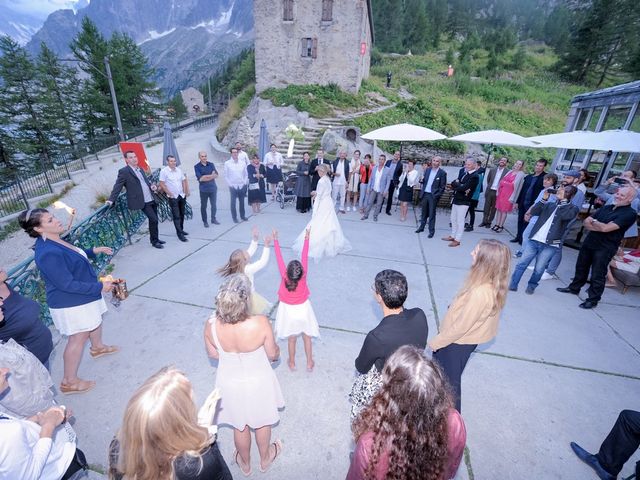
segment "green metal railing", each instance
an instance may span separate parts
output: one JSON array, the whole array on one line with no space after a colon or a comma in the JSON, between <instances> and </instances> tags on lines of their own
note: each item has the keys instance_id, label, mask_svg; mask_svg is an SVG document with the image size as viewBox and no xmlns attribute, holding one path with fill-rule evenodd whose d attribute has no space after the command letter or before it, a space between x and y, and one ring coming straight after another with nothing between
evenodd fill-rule
<instances>
[{"instance_id":1,"label":"green metal railing","mask_svg":"<svg viewBox=\"0 0 640 480\"><path fill-rule=\"evenodd\" d=\"M110 246L113 250L113 255L99 255L91 262L97 272L103 272L115 254L128 243L131 243L131 235L137 232L146 219L145 215L139 210L132 211L127 208L126 192L122 192L112 207L104 206L82 221L63 236L64 240L81 248L87 249L97 246ZM17 292L40 303L41 309L41 319L48 327L52 322L46 302L45 285L35 264L34 257L32 256L9 270L7 283ZM158 217L161 222L172 218L171 211L166 196L162 195L156 195L158 206ZM192 209L187 201L185 212L186 218L190 219L193 215ZM155 182L159 176L159 169L150 176Z\"/></svg>"}]
</instances>

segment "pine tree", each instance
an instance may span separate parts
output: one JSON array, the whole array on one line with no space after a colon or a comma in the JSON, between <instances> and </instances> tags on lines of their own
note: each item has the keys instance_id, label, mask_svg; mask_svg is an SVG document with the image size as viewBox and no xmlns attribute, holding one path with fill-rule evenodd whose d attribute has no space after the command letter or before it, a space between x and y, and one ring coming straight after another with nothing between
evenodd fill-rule
<instances>
[{"instance_id":1,"label":"pine tree","mask_svg":"<svg viewBox=\"0 0 640 480\"><path fill-rule=\"evenodd\" d=\"M429 37L429 25L422 0L405 0L403 28L404 36L402 42L403 50L421 54L426 51Z\"/></svg>"},{"instance_id":2,"label":"pine tree","mask_svg":"<svg viewBox=\"0 0 640 480\"><path fill-rule=\"evenodd\" d=\"M49 134L51 127L47 122L47 117L43 112L45 107L42 101L43 89L38 80L36 68L25 49L19 45L10 36L1 36L0 41L0 77L2 81L2 89L0 93L0 109L5 119L9 119L15 126L15 143L18 150L26 155L37 155L43 167L48 166L55 148L54 140ZM20 164L21 169L33 167L28 160Z\"/></svg>"},{"instance_id":3,"label":"pine tree","mask_svg":"<svg viewBox=\"0 0 640 480\"><path fill-rule=\"evenodd\" d=\"M77 109L78 99L78 80L74 70L67 66L63 66L52 50L42 41L37 62L38 78L43 88L43 95L41 99L45 106L43 113L48 117L48 124L52 126L51 134L64 139L73 150L76 146L76 127L78 120Z\"/></svg>"}]
</instances>

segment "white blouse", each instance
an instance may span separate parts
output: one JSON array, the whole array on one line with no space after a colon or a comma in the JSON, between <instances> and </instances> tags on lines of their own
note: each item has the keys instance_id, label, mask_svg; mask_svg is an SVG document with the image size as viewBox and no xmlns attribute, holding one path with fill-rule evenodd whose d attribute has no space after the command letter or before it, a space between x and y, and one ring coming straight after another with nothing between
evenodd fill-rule
<instances>
[{"instance_id":1,"label":"white blouse","mask_svg":"<svg viewBox=\"0 0 640 480\"><path fill-rule=\"evenodd\" d=\"M255 293L254 279L254 275L266 266L269 260L270 254L270 247L263 247L262 254L259 260L255 262L246 265L244 271L245 274L249 279L251 281L252 289ZM256 241L252 239L249 247L247 250L249 257L253 256L257 250L258 245Z\"/></svg>"}]
</instances>

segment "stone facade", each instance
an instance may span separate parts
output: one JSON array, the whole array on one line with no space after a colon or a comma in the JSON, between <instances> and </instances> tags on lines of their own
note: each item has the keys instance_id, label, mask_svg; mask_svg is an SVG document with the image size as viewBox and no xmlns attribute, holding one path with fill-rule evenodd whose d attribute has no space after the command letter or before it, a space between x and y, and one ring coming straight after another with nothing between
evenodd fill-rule
<instances>
[{"instance_id":1,"label":"stone facade","mask_svg":"<svg viewBox=\"0 0 640 480\"><path fill-rule=\"evenodd\" d=\"M204 112L205 107L203 94L200 91L193 87L190 87L186 89L181 91L182 100L188 112L191 116Z\"/></svg>"},{"instance_id":2,"label":"stone facade","mask_svg":"<svg viewBox=\"0 0 640 480\"><path fill-rule=\"evenodd\" d=\"M350 92L357 92L363 79L369 76L370 54L373 38L370 0L254 0L256 91L260 92L270 87L283 88L291 84L325 84L333 83Z\"/></svg>"}]
</instances>

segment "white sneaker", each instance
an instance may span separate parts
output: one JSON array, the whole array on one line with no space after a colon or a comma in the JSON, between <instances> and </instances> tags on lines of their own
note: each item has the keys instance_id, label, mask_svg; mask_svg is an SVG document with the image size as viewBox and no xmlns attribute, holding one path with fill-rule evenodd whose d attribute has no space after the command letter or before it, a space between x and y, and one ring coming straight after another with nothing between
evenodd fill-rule
<instances>
[{"instance_id":1,"label":"white sneaker","mask_svg":"<svg viewBox=\"0 0 640 480\"><path fill-rule=\"evenodd\" d=\"M541 277L540 280L548 280L556 278L554 277L556 276L545 271Z\"/></svg>"},{"instance_id":2,"label":"white sneaker","mask_svg":"<svg viewBox=\"0 0 640 480\"><path fill-rule=\"evenodd\" d=\"M350 212L351 211L351 207L349 206L347 206L346 209L347 212Z\"/></svg>"}]
</instances>

